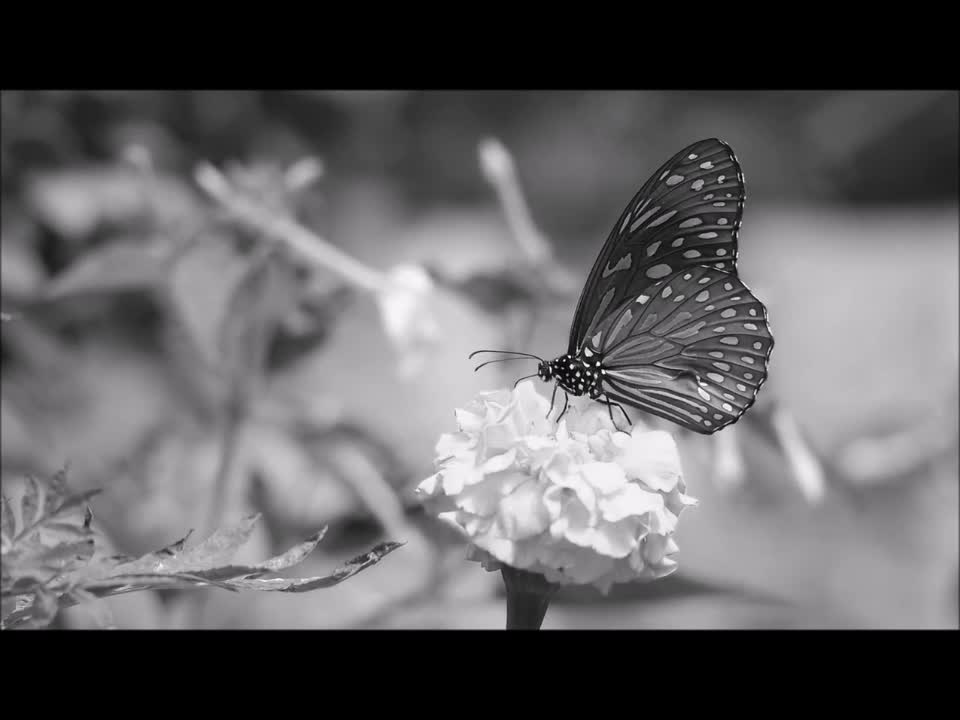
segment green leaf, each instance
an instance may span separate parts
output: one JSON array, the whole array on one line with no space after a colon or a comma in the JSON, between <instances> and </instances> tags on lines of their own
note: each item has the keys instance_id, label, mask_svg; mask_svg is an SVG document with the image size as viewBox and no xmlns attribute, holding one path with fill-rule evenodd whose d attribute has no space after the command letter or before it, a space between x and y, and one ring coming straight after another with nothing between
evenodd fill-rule
<instances>
[{"instance_id":1,"label":"green leaf","mask_svg":"<svg viewBox=\"0 0 960 720\"><path fill-rule=\"evenodd\" d=\"M274 579L243 579L231 581L229 584L236 588L263 591L296 592L305 592L334 586L377 563L384 557L404 544L396 542L385 542L376 546L368 552L349 561L329 575L306 578L286 579L282 578Z\"/></svg>"}]
</instances>

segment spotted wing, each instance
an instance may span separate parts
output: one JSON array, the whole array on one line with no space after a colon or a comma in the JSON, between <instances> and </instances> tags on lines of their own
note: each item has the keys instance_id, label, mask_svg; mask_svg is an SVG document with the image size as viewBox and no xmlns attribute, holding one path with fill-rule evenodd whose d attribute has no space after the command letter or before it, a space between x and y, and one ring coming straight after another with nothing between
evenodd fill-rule
<instances>
[{"instance_id":1,"label":"spotted wing","mask_svg":"<svg viewBox=\"0 0 960 720\"><path fill-rule=\"evenodd\" d=\"M584 342L616 307L644 292L654 283L680 270L704 264L727 270L736 269L737 239L745 196L742 172L731 148L720 140L708 139L693 144L679 152L653 174L631 201L617 221L589 275L581 296L571 328L568 352L576 354Z\"/></svg>"},{"instance_id":2,"label":"spotted wing","mask_svg":"<svg viewBox=\"0 0 960 720\"><path fill-rule=\"evenodd\" d=\"M749 409L767 376L768 360L774 344L767 320L766 308L735 275L707 265L685 269L653 284L642 293L617 307L588 340L586 348L603 356L602 388L609 399L644 410L702 434L710 434L736 421Z\"/></svg>"}]
</instances>

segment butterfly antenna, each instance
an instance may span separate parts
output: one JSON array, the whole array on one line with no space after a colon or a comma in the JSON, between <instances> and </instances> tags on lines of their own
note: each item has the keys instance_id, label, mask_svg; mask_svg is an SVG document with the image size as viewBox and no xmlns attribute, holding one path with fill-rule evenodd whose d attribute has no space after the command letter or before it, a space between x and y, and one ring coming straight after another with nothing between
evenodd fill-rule
<instances>
[{"instance_id":1,"label":"butterfly antenna","mask_svg":"<svg viewBox=\"0 0 960 720\"><path fill-rule=\"evenodd\" d=\"M516 351L502 350L480 350L472 352L468 357L468 359L473 359L477 354L484 353L495 353L508 354L536 359L542 362L544 359L536 355Z\"/></svg>"},{"instance_id":2,"label":"butterfly antenna","mask_svg":"<svg viewBox=\"0 0 960 720\"><path fill-rule=\"evenodd\" d=\"M488 361L482 363L475 368L475 372L487 365L494 363L509 361L514 360L529 360L534 358L520 357L511 357L509 358L501 358Z\"/></svg>"}]
</instances>

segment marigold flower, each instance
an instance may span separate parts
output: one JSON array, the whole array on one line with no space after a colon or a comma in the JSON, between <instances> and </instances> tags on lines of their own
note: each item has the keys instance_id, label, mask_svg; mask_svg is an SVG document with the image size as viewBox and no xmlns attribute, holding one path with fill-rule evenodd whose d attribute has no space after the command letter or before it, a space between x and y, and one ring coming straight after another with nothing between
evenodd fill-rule
<instances>
[{"instance_id":1,"label":"marigold flower","mask_svg":"<svg viewBox=\"0 0 960 720\"><path fill-rule=\"evenodd\" d=\"M677 563L670 557L678 548L672 537L681 511L697 501L686 494L677 447L671 435L636 424L630 433L616 430L604 405L585 398L570 398L570 408L559 423L546 417L550 404L528 380L514 389L482 393L465 408L456 411L460 432L442 435L436 447L438 472L423 481L416 490L427 506L463 532L470 544L468 558L481 562L487 570L498 570L504 565L542 575L552 584L592 584L606 594L614 583L662 577L674 571Z\"/></svg>"}]
</instances>

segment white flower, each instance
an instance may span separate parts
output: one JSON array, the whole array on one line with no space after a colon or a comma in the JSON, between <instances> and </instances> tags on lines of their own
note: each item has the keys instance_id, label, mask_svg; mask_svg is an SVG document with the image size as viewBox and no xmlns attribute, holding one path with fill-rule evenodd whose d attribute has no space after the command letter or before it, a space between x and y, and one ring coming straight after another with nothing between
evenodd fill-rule
<instances>
[{"instance_id":1,"label":"white flower","mask_svg":"<svg viewBox=\"0 0 960 720\"><path fill-rule=\"evenodd\" d=\"M513 390L482 393L465 408L456 411L460 432L443 435L437 444L438 472L422 482L416 491L428 506L462 531L470 542L469 558L482 562L488 570L498 569L501 563L545 576L548 581L559 584L593 584L606 594L613 583L664 577L677 567L671 556L678 548L672 537L682 509L697 502L686 494L676 445L670 434L636 425L630 434L616 430L604 405L586 398L571 398L569 410L559 424L546 417L550 404L528 380Z\"/></svg>"},{"instance_id":2,"label":"white flower","mask_svg":"<svg viewBox=\"0 0 960 720\"><path fill-rule=\"evenodd\" d=\"M420 370L429 351L439 339L439 327L431 308L434 297L434 283L425 270L417 265L400 265L393 268L387 273L385 286L377 294L377 301L385 331L400 354L399 372L401 376L410 377Z\"/></svg>"}]
</instances>

